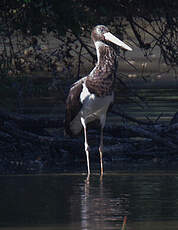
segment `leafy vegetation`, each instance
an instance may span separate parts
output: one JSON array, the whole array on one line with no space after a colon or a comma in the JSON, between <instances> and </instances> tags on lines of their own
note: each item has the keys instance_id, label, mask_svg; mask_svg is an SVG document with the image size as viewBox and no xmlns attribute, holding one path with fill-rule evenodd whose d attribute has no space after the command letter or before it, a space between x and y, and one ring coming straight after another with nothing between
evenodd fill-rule
<instances>
[{"instance_id":1,"label":"leafy vegetation","mask_svg":"<svg viewBox=\"0 0 178 230\"><path fill-rule=\"evenodd\" d=\"M177 0L150 1L128 0L130 1L120 0L112 0L108 1L104 0L64 0L3 0L0 4L0 80L7 76L12 76L31 72L44 70L52 73L54 78L59 71L62 76L66 76L73 77L73 70L75 67L75 75L79 77L83 59L93 64L95 61L95 51L86 40L90 35L91 28L97 24L104 24L110 27L115 34L122 38L126 39L135 46L139 47L143 52L145 56L149 57L155 47L159 45L160 51L160 56L169 67L176 68L178 61L177 39L178 25L178 20L177 16L178 4ZM52 33L56 40L56 47L52 50L46 49L50 33ZM72 60L75 56L75 62Z\"/></svg>"},{"instance_id":2,"label":"leafy vegetation","mask_svg":"<svg viewBox=\"0 0 178 230\"><path fill-rule=\"evenodd\" d=\"M5 38L8 40L10 48L10 54L15 56L12 41L12 36L16 30L23 33L23 36L37 35L41 35L45 27L47 32L56 32L58 37L66 35L69 31L74 35L79 36L86 33L92 27L97 24L104 24L112 26L116 31L117 33L129 36L126 29L130 28L137 41L137 45L148 52L157 45L161 48L161 53L167 64L174 65L178 64L178 54L176 42L177 42L178 23L177 16L178 5L177 1L173 0L153 1L155 0L147 1L131 0L127 1L121 0L113 0L107 1L91 0L87 1L81 0L67 0L63 1L53 0L5 0L0 3L0 16L1 23L0 30L1 44L4 45L4 52L8 52L5 48ZM149 42L145 40L146 35L150 37ZM70 46L70 42L65 45Z\"/></svg>"}]
</instances>

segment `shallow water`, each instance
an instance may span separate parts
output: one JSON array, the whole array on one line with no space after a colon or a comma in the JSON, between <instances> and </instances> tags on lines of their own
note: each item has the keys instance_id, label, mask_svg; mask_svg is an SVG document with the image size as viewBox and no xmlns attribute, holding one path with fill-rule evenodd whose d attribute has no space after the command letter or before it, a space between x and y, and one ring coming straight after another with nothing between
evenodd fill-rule
<instances>
[{"instance_id":1,"label":"shallow water","mask_svg":"<svg viewBox=\"0 0 178 230\"><path fill-rule=\"evenodd\" d=\"M102 179L98 174L94 174L87 180L86 175L78 173L74 174L27 175L15 176L0 176L1 187L0 192L0 229L7 230L14 230L18 229L25 230L74 230L80 229L85 230L110 229L121 229L124 217L127 217L126 226L127 230L178 230L178 171L174 172L140 172L135 173L125 172L106 172Z\"/></svg>"}]
</instances>

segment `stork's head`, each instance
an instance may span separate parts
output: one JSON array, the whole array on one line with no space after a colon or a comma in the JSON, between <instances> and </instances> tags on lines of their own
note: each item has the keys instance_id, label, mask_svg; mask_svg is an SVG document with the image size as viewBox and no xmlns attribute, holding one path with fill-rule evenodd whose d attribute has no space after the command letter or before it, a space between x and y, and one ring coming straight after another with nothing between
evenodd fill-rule
<instances>
[{"instance_id":1,"label":"stork's head","mask_svg":"<svg viewBox=\"0 0 178 230\"><path fill-rule=\"evenodd\" d=\"M91 35L92 39L94 42L94 43L98 41L109 41L127 50L132 51L132 48L131 48L119 39L110 33L108 28L106 26L102 25L97 25L92 31Z\"/></svg>"}]
</instances>

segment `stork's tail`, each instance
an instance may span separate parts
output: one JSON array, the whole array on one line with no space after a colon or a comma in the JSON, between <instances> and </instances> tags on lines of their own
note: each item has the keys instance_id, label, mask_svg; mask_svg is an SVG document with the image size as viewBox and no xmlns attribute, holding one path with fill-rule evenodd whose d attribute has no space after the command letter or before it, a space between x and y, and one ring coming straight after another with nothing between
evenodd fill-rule
<instances>
[{"instance_id":1,"label":"stork's tail","mask_svg":"<svg viewBox=\"0 0 178 230\"><path fill-rule=\"evenodd\" d=\"M80 117L79 115L77 116L70 122L65 121L65 125L64 134L66 136L68 135L72 137L75 137L81 134L82 128L81 119L80 121Z\"/></svg>"}]
</instances>

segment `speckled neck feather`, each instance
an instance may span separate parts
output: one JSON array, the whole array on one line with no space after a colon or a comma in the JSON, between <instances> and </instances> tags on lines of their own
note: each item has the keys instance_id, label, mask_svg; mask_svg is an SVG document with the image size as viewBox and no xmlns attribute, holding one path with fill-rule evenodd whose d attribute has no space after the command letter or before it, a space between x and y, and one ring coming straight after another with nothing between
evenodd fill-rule
<instances>
[{"instance_id":1,"label":"speckled neck feather","mask_svg":"<svg viewBox=\"0 0 178 230\"><path fill-rule=\"evenodd\" d=\"M87 78L86 81L86 85L91 94L92 93L93 93L100 97L103 96L111 95L113 88L114 81L115 77L115 74L117 66L116 55L112 47L109 46L102 42L98 42L98 44L96 44L97 54L98 61L95 67L91 72Z\"/></svg>"}]
</instances>

